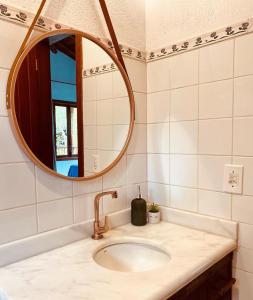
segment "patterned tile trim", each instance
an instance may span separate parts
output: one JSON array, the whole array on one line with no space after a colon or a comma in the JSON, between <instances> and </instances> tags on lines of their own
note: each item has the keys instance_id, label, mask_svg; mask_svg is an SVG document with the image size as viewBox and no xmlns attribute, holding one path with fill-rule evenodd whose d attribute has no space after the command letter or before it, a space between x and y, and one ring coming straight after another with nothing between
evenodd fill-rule
<instances>
[{"instance_id":1,"label":"patterned tile trim","mask_svg":"<svg viewBox=\"0 0 253 300\"><path fill-rule=\"evenodd\" d=\"M110 63L103 65L94 67L92 68L83 70L83 78L85 78L97 75L104 73L108 73L113 71L117 71L118 69L115 63Z\"/></svg>"},{"instance_id":2,"label":"patterned tile trim","mask_svg":"<svg viewBox=\"0 0 253 300\"><path fill-rule=\"evenodd\" d=\"M147 52L146 57L147 62L163 58L163 57L167 57L201 47L217 42L250 32L252 31L253 18L246 20L243 22L214 31L207 34L201 35L191 39L164 47L154 51Z\"/></svg>"},{"instance_id":3,"label":"patterned tile trim","mask_svg":"<svg viewBox=\"0 0 253 300\"><path fill-rule=\"evenodd\" d=\"M0 19L2 19L20 24L25 26L29 26L33 19L35 14L22 10L22 11L12 6L7 5L0 2ZM59 29L70 28L72 27L56 22L51 19L41 16L38 20L36 25L36 29L45 31L49 31ZM145 52L137 49L120 44L121 51L124 56L138 60L144 61L146 60L146 56ZM108 39L102 38L98 38L106 44L108 48L114 51L113 43Z\"/></svg>"},{"instance_id":4,"label":"patterned tile trim","mask_svg":"<svg viewBox=\"0 0 253 300\"><path fill-rule=\"evenodd\" d=\"M194 38L177 43L146 53L137 49L120 44L120 46L123 56L146 62L147 62L167 57L201 47L223 40L227 39L253 31L253 17L240 23L225 27L215 31L205 34L198 36ZM34 14L26 11L20 10L14 7L4 4L0 2L0 19L3 19L28 26L31 22L34 16ZM57 29L70 28L70 27L63 24L58 23L48 18L41 16L38 20L36 26L37 30L43 30L48 31ZM112 42L108 39L99 38L108 46L109 49L114 50ZM92 69L102 68L100 67L96 67Z\"/></svg>"}]
</instances>

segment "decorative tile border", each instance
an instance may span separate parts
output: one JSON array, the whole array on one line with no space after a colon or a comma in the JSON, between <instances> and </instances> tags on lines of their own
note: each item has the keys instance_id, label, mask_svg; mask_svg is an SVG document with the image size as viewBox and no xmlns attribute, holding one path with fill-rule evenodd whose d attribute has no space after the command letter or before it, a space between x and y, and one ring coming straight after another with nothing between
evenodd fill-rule
<instances>
[{"instance_id":1,"label":"decorative tile border","mask_svg":"<svg viewBox=\"0 0 253 300\"><path fill-rule=\"evenodd\" d=\"M246 33L252 31L253 18L237 24L231 26L225 27L216 31L211 32L207 34L201 35L191 39L174 44L168 46L154 51L148 52L146 55L146 60L147 62L167 57L184 52L197 48L201 47L217 42L234 37L238 35L241 35Z\"/></svg>"},{"instance_id":2,"label":"decorative tile border","mask_svg":"<svg viewBox=\"0 0 253 300\"><path fill-rule=\"evenodd\" d=\"M240 23L225 27L215 31L195 37L194 38L177 43L152 51L146 53L137 49L119 44L123 56L146 62L168 57L217 42L253 31L253 17ZM34 14L26 11L20 10L16 8L0 2L0 19L4 19L13 22L27 26L31 23L34 17ZM58 29L71 28L68 26L54 21L54 20L41 16L38 20L35 27L39 30L43 30L48 31ZM115 51L112 43L109 39L99 38L102 41L107 45L108 49ZM86 71L91 75L83 75L86 76L92 76L94 70L101 69L102 66L91 68L92 72Z\"/></svg>"},{"instance_id":3,"label":"decorative tile border","mask_svg":"<svg viewBox=\"0 0 253 300\"><path fill-rule=\"evenodd\" d=\"M0 18L9 21L24 25L25 26L29 26L34 18L34 14L26 11L20 10L14 7L4 4L0 2ZM58 29L71 28L69 26L56 22L51 19L40 16L35 26L36 29L45 31L49 31ZM145 52L137 49L119 44L120 48L123 55L134 59L144 61L146 60L146 56ZM113 43L109 39L99 38L102 41L107 45L110 50L114 51Z\"/></svg>"},{"instance_id":4,"label":"decorative tile border","mask_svg":"<svg viewBox=\"0 0 253 300\"><path fill-rule=\"evenodd\" d=\"M112 72L113 71L117 71L118 69L115 63L110 63L103 65L94 67L87 69L83 70L83 78L85 78L98 75L104 73Z\"/></svg>"}]
</instances>

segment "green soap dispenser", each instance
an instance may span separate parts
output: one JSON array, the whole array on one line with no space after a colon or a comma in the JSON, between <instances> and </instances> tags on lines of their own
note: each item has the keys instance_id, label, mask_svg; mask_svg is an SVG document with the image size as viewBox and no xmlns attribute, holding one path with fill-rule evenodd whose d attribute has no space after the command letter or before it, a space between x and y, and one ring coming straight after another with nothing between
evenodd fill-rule
<instances>
[{"instance_id":1,"label":"green soap dispenser","mask_svg":"<svg viewBox=\"0 0 253 300\"><path fill-rule=\"evenodd\" d=\"M132 200L131 205L131 221L132 225L139 226L141 226L146 225L147 221L147 208L146 201L141 197L140 186L138 186L139 193L139 197Z\"/></svg>"}]
</instances>

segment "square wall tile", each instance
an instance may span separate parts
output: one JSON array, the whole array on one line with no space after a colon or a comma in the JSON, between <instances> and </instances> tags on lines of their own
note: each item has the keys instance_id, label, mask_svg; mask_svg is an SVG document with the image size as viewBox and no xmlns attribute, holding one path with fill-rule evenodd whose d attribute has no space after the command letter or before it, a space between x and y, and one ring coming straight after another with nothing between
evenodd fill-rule
<instances>
[{"instance_id":1,"label":"square wall tile","mask_svg":"<svg viewBox=\"0 0 253 300\"><path fill-rule=\"evenodd\" d=\"M97 108L96 101L87 101L89 102L84 102L83 104L84 118L83 123L84 121L84 125L96 125L97 121Z\"/></svg>"},{"instance_id":2,"label":"square wall tile","mask_svg":"<svg viewBox=\"0 0 253 300\"><path fill-rule=\"evenodd\" d=\"M113 89L112 76L112 72L107 73L99 74L100 75L96 76L97 96L97 100L106 99L111 99L113 95Z\"/></svg>"},{"instance_id":3,"label":"square wall tile","mask_svg":"<svg viewBox=\"0 0 253 300\"><path fill-rule=\"evenodd\" d=\"M3 244L30 236L31 236L37 233L36 209L35 205L29 206L18 208L8 210L0 211L0 225L1 229L0 234L0 244Z\"/></svg>"},{"instance_id":4,"label":"square wall tile","mask_svg":"<svg viewBox=\"0 0 253 300\"><path fill-rule=\"evenodd\" d=\"M232 117L233 97L233 80L225 80L211 83L203 84L199 86L199 119L219 118L228 117Z\"/></svg>"},{"instance_id":5,"label":"square wall tile","mask_svg":"<svg viewBox=\"0 0 253 300\"><path fill-rule=\"evenodd\" d=\"M18 144L11 129L8 117L0 117L0 129L1 127L0 134L0 145L4 145L4 147L1 147L0 156L0 163L1 163L24 162L29 160L25 154L24 155L23 151Z\"/></svg>"},{"instance_id":6,"label":"square wall tile","mask_svg":"<svg viewBox=\"0 0 253 300\"><path fill-rule=\"evenodd\" d=\"M234 155L247 156L253 156L253 142L252 135L253 121L253 117L243 117L239 118L235 118L234 120L233 141L233 153Z\"/></svg>"},{"instance_id":7,"label":"square wall tile","mask_svg":"<svg viewBox=\"0 0 253 300\"><path fill-rule=\"evenodd\" d=\"M187 154L197 154L198 140L198 121L184 121L180 122L171 122L170 125L170 152L180 154L178 153Z\"/></svg>"},{"instance_id":8,"label":"square wall tile","mask_svg":"<svg viewBox=\"0 0 253 300\"><path fill-rule=\"evenodd\" d=\"M117 191L118 197L116 198L112 198L110 195L106 196L103 197L103 214L106 215L123 209L127 208L127 202L126 187L119 187L121 188L112 189Z\"/></svg>"},{"instance_id":9,"label":"square wall tile","mask_svg":"<svg viewBox=\"0 0 253 300\"><path fill-rule=\"evenodd\" d=\"M203 190L199 190L199 211L200 213L226 219L231 219L231 195L229 194L217 192Z\"/></svg>"},{"instance_id":10,"label":"square wall tile","mask_svg":"<svg viewBox=\"0 0 253 300\"><path fill-rule=\"evenodd\" d=\"M147 121L147 95L144 93L134 93L135 101L135 123L146 123Z\"/></svg>"},{"instance_id":11,"label":"square wall tile","mask_svg":"<svg viewBox=\"0 0 253 300\"><path fill-rule=\"evenodd\" d=\"M83 96L84 102L88 101L92 101L96 100L97 96L96 78L96 76L92 76L83 79Z\"/></svg>"},{"instance_id":12,"label":"square wall tile","mask_svg":"<svg viewBox=\"0 0 253 300\"><path fill-rule=\"evenodd\" d=\"M253 226L253 220L252 215L253 217L253 198L252 196L234 195L233 194L232 203L232 218L233 220L245 223L252 224Z\"/></svg>"},{"instance_id":13,"label":"square wall tile","mask_svg":"<svg viewBox=\"0 0 253 300\"><path fill-rule=\"evenodd\" d=\"M77 181L73 182L73 194L74 196L93 193L98 193L102 191L102 177L99 177L99 178L87 181Z\"/></svg>"},{"instance_id":14,"label":"square wall tile","mask_svg":"<svg viewBox=\"0 0 253 300\"><path fill-rule=\"evenodd\" d=\"M224 165L226 164L230 164L231 162L231 157L227 156L199 156L199 188L212 190L217 191L223 191L223 183Z\"/></svg>"},{"instance_id":15,"label":"square wall tile","mask_svg":"<svg viewBox=\"0 0 253 300\"><path fill-rule=\"evenodd\" d=\"M115 71L112 73L113 79L113 98L123 97L127 97L128 95L128 93L125 82L120 72L121 71Z\"/></svg>"},{"instance_id":16,"label":"square wall tile","mask_svg":"<svg viewBox=\"0 0 253 300\"><path fill-rule=\"evenodd\" d=\"M113 123L112 114L112 99L107 99L105 100L97 101L97 114L96 116L97 120L96 124L99 125L109 125Z\"/></svg>"},{"instance_id":17,"label":"square wall tile","mask_svg":"<svg viewBox=\"0 0 253 300\"><path fill-rule=\"evenodd\" d=\"M134 126L133 133L130 143L128 147L127 152L128 154L145 153L146 153L147 149L147 126L144 124L137 124Z\"/></svg>"},{"instance_id":18,"label":"square wall tile","mask_svg":"<svg viewBox=\"0 0 253 300\"><path fill-rule=\"evenodd\" d=\"M178 209L181 209L194 212L197 211L198 203L198 194L197 189L194 189L176 186L171 186L170 189L171 207Z\"/></svg>"},{"instance_id":19,"label":"square wall tile","mask_svg":"<svg viewBox=\"0 0 253 300\"><path fill-rule=\"evenodd\" d=\"M119 151L121 151L125 144L128 134L129 129L129 125L113 125L113 134L112 139L113 137L112 144L112 150Z\"/></svg>"},{"instance_id":20,"label":"square wall tile","mask_svg":"<svg viewBox=\"0 0 253 300\"><path fill-rule=\"evenodd\" d=\"M199 153L202 154L228 155L232 155L232 153L232 118L226 118L228 119L199 120Z\"/></svg>"},{"instance_id":21,"label":"square wall tile","mask_svg":"<svg viewBox=\"0 0 253 300\"><path fill-rule=\"evenodd\" d=\"M234 253L234 263L235 267L245 271L248 272L253 273L253 251L252 249L248 249L243 247L239 247L239 249L235 252Z\"/></svg>"},{"instance_id":22,"label":"square wall tile","mask_svg":"<svg viewBox=\"0 0 253 300\"><path fill-rule=\"evenodd\" d=\"M174 155L174 154L170 156L170 182L172 185L176 185L196 188L197 186L197 169L198 163L197 165L198 160L196 155Z\"/></svg>"},{"instance_id":23,"label":"square wall tile","mask_svg":"<svg viewBox=\"0 0 253 300\"><path fill-rule=\"evenodd\" d=\"M233 56L234 40L228 40L221 43L217 43L200 49L200 59L199 74L200 78L199 79L201 83L208 82L225 79L233 77Z\"/></svg>"},{"instance_id":24,"label":"square wall tile","mask_svg":"<svg viewBox=\"0 0 253 300\"><path fill-rule=\"evenodd\" d=\"M106 189L123 186L126 185L126 156L124 155L116 166L103 176L103 190Z\"/></svg>"},{"instance_id":25,"label":"square wall tile","mask_svg":"<svg viewBox=\"0 0 253 300\"><path fill-rule=\"evenodd\" d=\"M170 186L165 184L155 183L149 183L148 186L148 200L151 202L153 202L163 206L169 206L170 202Z\"/></svg>"},{"instance_id":26,"label":"square wall tile","mask_svg":"<svg viewBox=\"0 0 253 300\"><path fill-rule=\"evenodd\" d=\"M97 193L91 193L93 194L88 194L80 196L77 196L73 198L74 212L74 223L78 223L94 219L94 201L96 194Z\"/></svg>"},{"instance_id":27,"label":"square wall tile","mask_svg":"<svg viewBox=\"0 0 253 300\"><path fill-rule=\"evenodd\" d=\"M253 225L244 223L239 223L239 238L238 242L239 246L246 247L244 248L252 249L253 251L253 238L252 240L253 232Z\"/></svg>"},{"instance_id":28,"label":"square wall tile","mask_svg":"<svg viewBox=\"0 0 253 300\"><path fill-rule=\"evenodd\" d=\"M97 130L96 126L92 125L85 125L84 128L84 148L87 149L96 149L97 147Z\"/></svg>"},{"instance_id":29,"label":"square wall tile","mask_svg":"<svg viewBox=\"0 0 253 300\"><path fill-rule=\"evenodd\" d=\"M171 88L170 77L170 59L166 58L164 59L158 60L150 62L147 65L147 91L148 93L153 92L167 90Z\"/></svg>"},{"instance_id":30,"label":"square wall tile","mask_svg":"<svg viewBox=\"0 0 253 300\"><path fill-rule=\"evenodd\" d=\"M117 98L112 100L112 123L115 124L130 124L130 108L129 99L128 97L124 97L122 98Z\"/></svg>"},{"instance_id":31,"label":"square wall tile","mask_svg":"<svg viewBox=\"0 0 253 300\"><path fill-rule=\"evenodd\" d=\"M132 155L127 155L127 184L140 183L145 182L147 179L147 155L145 154L136 154Z\"/></svg>"},{"instance_id":32,"label":"square wall tile","mask_svg":"<svg viewBox=\"0 0 253 300\"><path fill-rule=\"evenodd\" d=\"M194 50L196 51L191 51L178 55L176 55L170 58L170 72L171 84L171 88L175 88L187 86L197 84L198 82L198 64L199 50Z\"/></svg>"},{"instance_id":33,"label":"square wall tile","mask_svg":"<svg viewBox=\"0 0 253 300\"><path fill-rule=\"evenodd\" d=\"M72 182L67 180L62 179L55 176L52 176L48 174L36 167L36 182L37 200L38 202L42 202L52 200L60 199L70 197L72 197Z\"/></svg>"},{"instance_id":34,"label":"square wall tile","mask_svg":"<svg viewBox=\"0 0 253 300\"><path fill-rule=\"evenodd\" d=\"M161 92L157 92L148 94L147 97L147 122L150 123L154 123L169 122L170 116L170 92L168 91L163 91Z\"/></svg>"},{"instance_id":35,"label":"square wall tile","mask_svg":"<svg viewBox=\"0 0 253 300\"><path fill-rule=\"evenodd\" d=\"M174 121L195 120L198 119L198 86L189 86L191 87L187 87L171 90L171 104L170 121Z\"/></svg>"},{"instance_id":36,"label":"square wall tile","mask_svg":"<svg viewBox=\"0 0 253 300\"><path fill-rule=\"evenodd\" d=\"M50 230L69 225L73 223L72 198L64 198L66 199L54 200L49 202L41 203L38 204L37 212L38 214L38 224L39 232L42 232Z\"/></svg>"},{"instance_id":37,"label":"square wall tile","mask_svg":"<svg viewBox=\"0 0 253 300\"><path fill-rule=\"evenodd\" d=\"M111 125L106 125L102 126L97 126L97 145L98 149L103 150L113 150L113 126Z\"/></svg>"},{"instance_id":38,"label":"square wall tile","mask_svg":"<svg viewBox=\"0 0 253 300\"><path fill-rule=\"evenodd\" d=\"M132 87L134 92L142 92L146 93L147 89L147 70L146 63L135 60L128 58L124 58L125 63L128 73Z\"/></svg>"},{"instance_id":39,"label":"square wall tile","mask_svg":"<svg viewBox=\"0 0 253 300\"><path fill-rule=\"evenodd\" d=\"M246 195L252 195L253 197L253 186L252 182L253 174L253 157L238 157L234 156L233 159L233 164L243 165L243 194Z\"/></svg>"},{"instance_id":40,"label":"square wall tile","mask_svg":"<svg viewBox=\"0 0 253 300\"><path fill-rule=\"evenodd\" d=\"M147 127L147 149L148 153L169 153L169 133L170 135L169 128L170 127L169 123L161 123L159 124L148 124Z\"/></svg>"},{"instance_id":41,"label":"square wall tile","mask_svg":"<svg viewBox=\"0 0 253 300\"><path fill-rule=\"evenodd\" d=\"M34 165L31 163L19 163L15 164L0 164L0 194L1 192L0 201L0 210L12 208L20 206L30 205L36 203L35 190L35 184Z\"/></svg>"},{"instance_id":42,"label":"square wall tile","mask_svg":"<svg viewBox=\"0 0 253 300\"><path fill-rule=\"evenodd\" d=\"M8 115L6 107L6 92L7 80L9 75L9 71L8 70L0 69L0 116L6 116Z\"/></svg>"},{"instance_id":43,"label":"square wall tile","mask_svg":"<svg viewBox=\"0 0 253 300\"><path fill-rule=\"evenodd\" d=\"M234 85L234 115L237 116L248 116L253 115L253 100L252 102L253 94L253 76L247 76L243 77L235 78Z\"/></svg>"},{"instance_id":44,"label":"square wall tile","mask_svg":"<svg viewBox=\"0 0 253 300\"><path fill-rule=\"evenodd\" d=\"M169 167L170 163L169 154L149 154L148 157L148 181L161 183L168 184L169 184L170 180L170 169Z\"/></svg>"},{"instance_id":45,"label":"square wall tile","mask_svg":"<svg viewBox=\"0 0 253 300\"><path fill-rule=\"evenodd\" d=\"M4 42L4 46L0 48L0 68L6 68L10 69L18 52L19 48L21 45L24 39L25 35L27 31L27 28L10 22L6 22L5 20L0 20L0 29L1 27L0 36L1 40Z\"/></svg>"},{"instance_id":46,"label":"square wall tile","mask_svg":"<svg viewBox=\"0 0 253 300\"><path fill-rule=\"evenodd\" d=\"M251 33L247 35L244 35L235 39L235 76L241 76L246 75L253 74L253 63L252 59L253 45L253 34Z\"/></svg>"}]
</instances>

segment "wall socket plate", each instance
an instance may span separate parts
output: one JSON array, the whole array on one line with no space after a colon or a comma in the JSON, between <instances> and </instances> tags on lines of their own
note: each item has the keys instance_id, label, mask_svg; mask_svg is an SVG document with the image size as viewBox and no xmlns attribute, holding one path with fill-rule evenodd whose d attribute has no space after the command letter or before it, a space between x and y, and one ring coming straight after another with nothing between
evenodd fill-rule
<instances>
[{"instance_id":1,"label":"wall socket plate","mask_svg":"<svg viewBox=\"0 0 253 300\"><path fill-rule=\"evenodd\" d=\"M225 192L237 194L242 194L243 176L243 165L239 165L227 164L224 167L224 172L223 187L223 191Z\"/></svg>"}]
</instances>

